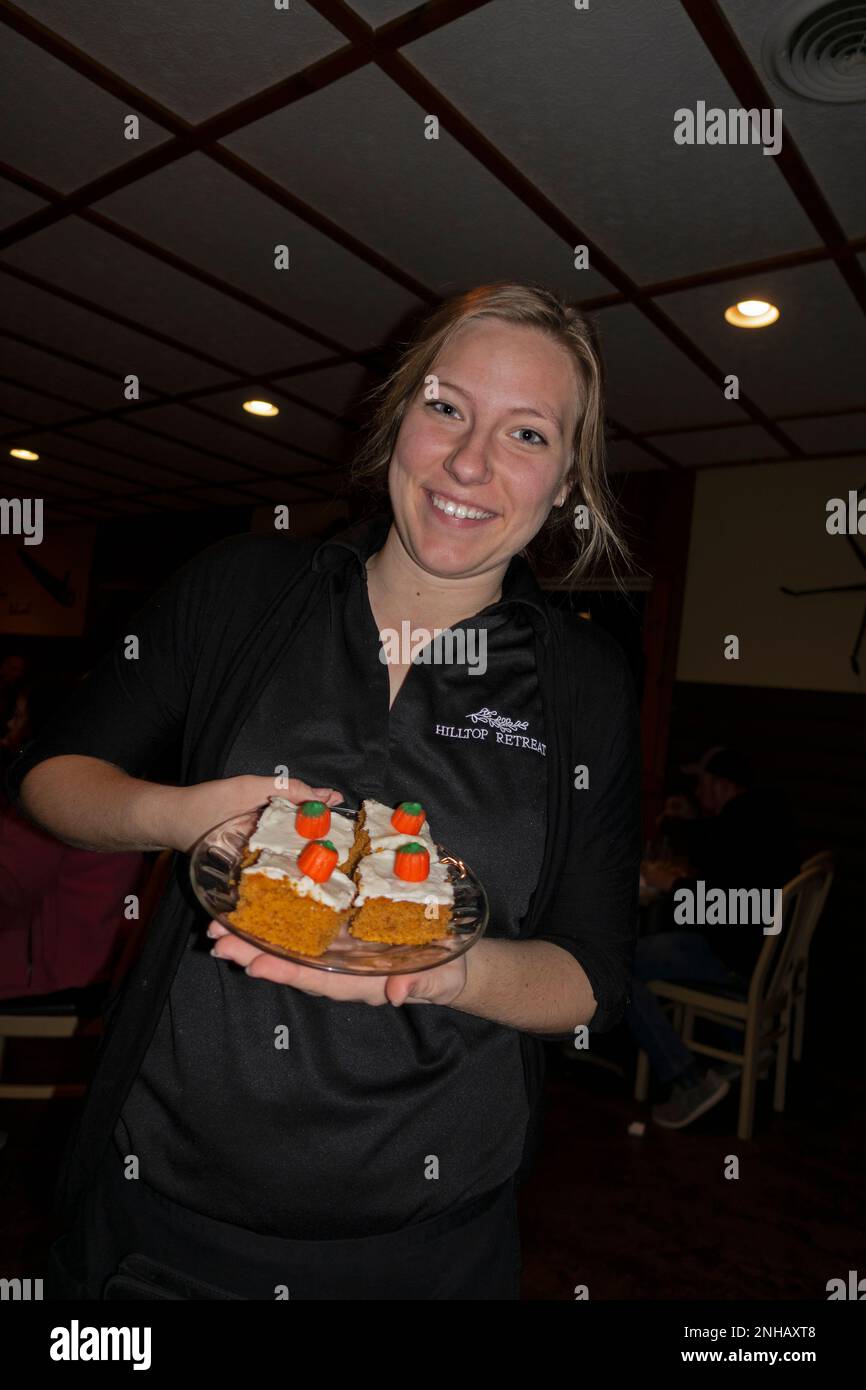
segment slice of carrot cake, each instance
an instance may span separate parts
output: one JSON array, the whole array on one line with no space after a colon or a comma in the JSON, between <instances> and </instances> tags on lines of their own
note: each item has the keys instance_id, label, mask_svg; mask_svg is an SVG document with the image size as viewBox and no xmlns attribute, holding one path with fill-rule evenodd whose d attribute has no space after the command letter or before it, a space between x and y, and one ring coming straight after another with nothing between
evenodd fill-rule
<instances>
[{"instance_id":1,"label":"slice of carrot cake","mask_svg":"<svg viewBox=\"0 0 866 1390\"><path fill-rule=\"evenodd\" d=\"M454 890L446 868L421 840L404 840L397 849L381 848L361 857L355 873L357 890L349 933L358 939L393 944L421 944L439 939L447 935L454 902Z\"/></svg>"},{"instance_id":2,"label":"slice of carrot cake","mask_svg":"<svg viewBox=\"0 0 866 1390\"><path fill-rule=\"evenodd\" d=\"M278 853L268 849L260 849L254 862L242 868L239 878L239 895L236 907L226 918L233 926L268 943L311 956L322 955L349 919L355 890L353 881L337 868L339 853L333 841L325 839L305 841L299 853Z\"/></svg>"},{"instance_id":3,"label":"slice of carrot cake","mask_svg":"<svg viewBox=\"0 0 866 1390\"><path fill-rule=\"evenodd\" d=\"M357 842L361 854L397 849L409 840L421 842L428 850L432 858L436 857L435 847L423 806L419 802L403 801L395 809L373 799L364 799L361 804L357 824Z\"/></svg>"},{"instance_id":4,"label":"slice of carrot cake","mask_svg":"<svg viewBox=\"0 0 866 1390\"><path fill-rule=\"evenodd\" d=\"M351 875L361 851L356 846L356 824L354 820L331 810L320 801L310 800L296 804L283 797L271 796L248 843L245 864L253 863L257 851L269 851L279 855L298 854L309 841L327 838L336 848L339 856L337 867L344 874Z\"/></svg>"}]
</instances>

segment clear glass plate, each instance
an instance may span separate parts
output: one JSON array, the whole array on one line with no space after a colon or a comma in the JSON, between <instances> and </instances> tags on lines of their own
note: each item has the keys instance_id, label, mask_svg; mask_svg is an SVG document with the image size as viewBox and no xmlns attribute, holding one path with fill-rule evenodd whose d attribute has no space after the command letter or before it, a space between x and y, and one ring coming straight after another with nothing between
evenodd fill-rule
<instances>
[{"instance_id":1,"label":"clear glass plate","mask_svg":"<svg viewBox=\"0 0 866 1390\"><path fill-rule=\"evenodd\" d=\"M275 956L323 970L356 975L385 975L417 972L436 966L465 952L483 935L490 913L485 889L466 864L437 844L438 859L447 867L455 898L449 927L441 939L421 945L389 945L377 942L364 942L350 935L345 926L322 955L310 956L289 950L237 929L227 916L237 904L241 856L267 802L249 811L226 820L206 832L195 844L190 853L190 877L195 896L211 917L242 939ZM331 807L332 812L355 820L357 812Z\"/></svg>"}]
</instances>

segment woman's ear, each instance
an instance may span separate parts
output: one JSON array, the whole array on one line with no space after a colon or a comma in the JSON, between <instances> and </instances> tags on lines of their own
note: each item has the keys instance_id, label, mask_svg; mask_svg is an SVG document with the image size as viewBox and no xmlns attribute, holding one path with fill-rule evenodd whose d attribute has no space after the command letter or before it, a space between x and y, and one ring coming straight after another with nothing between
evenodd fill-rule
<instances>
[{"instance_id":1,"label":"woman's ear","mask_svg":"<svg viewBox=\"0 0 866 1390\"><path fill-rule=\"evenodd\" d=\"M569 464L566 473L554 502L554 506L561 508L567 500L573 475L574 461L574 450L572 449L570 456Z\"/></svg>"}]
</instances>

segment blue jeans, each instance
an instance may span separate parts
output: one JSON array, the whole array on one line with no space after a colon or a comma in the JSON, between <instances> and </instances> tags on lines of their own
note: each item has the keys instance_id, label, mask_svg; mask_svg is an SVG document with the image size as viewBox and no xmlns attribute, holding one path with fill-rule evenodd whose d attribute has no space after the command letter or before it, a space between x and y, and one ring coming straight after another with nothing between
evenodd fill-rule
<instances>
[{"instance_id":1,"label":"blue jeans","mask_svg":"<svg viewBox=\"0 0 866 1390\"><path fill-rule=\"evenodd\" d=\"M647 1052L653 1072L662 1083L669 1083L680 1075L696 1057L683 1042L664 1012L658 999L646 986L645 982L654 979L673 981L699 981L741 990L745 999L748 989L747 983L720 960L700 933L676 930L646 935L637 941L630 1002L623 1017L639 1046ZM743 1034L738 1029L726 1028L719 1046L741 1049Z\"/></svg>"}]
</instances>

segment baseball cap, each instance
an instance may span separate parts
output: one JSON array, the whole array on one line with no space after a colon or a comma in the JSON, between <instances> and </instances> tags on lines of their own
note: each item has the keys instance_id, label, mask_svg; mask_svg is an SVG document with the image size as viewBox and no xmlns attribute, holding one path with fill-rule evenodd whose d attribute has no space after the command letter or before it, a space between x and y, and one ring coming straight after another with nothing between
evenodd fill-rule
<instances>
[{"instance_id":1,"label":"baseball cap","mask_svg":"<svg viewBox=\"0 0 866 1390\"><path fill-rule=\"evenodd\" d=\"M679 770L692 775L703 773L727 779L740 785L747 786L754 782L753 772L748 756L741 750L723 746L714 746L706 751L697 762L681 765Z\"/></svg>"}]
</instances>

